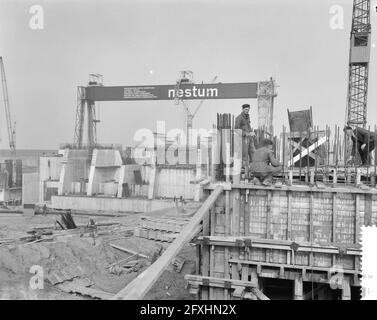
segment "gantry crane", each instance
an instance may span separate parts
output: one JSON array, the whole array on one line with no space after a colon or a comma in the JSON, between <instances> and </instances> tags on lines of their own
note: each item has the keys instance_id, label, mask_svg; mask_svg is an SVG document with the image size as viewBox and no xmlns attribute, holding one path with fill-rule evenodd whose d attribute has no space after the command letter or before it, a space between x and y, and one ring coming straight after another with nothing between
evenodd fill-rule
<instances>
[{"instance_id":1,"label":"gantry crane","mask_svg":"<svg viewBox=\"0 0 377 320\"><path fill-rule=\"evenodd\" d=\"M370 0L353 0L353 9L352 24L350 42L349 67L348 95L347 100L346 123L353 127L365 127L367 122L367 105L368 83L368 76L370 55L371 37L370 8Z\"/></svg>"},{"instance_id":2,"label":"gantry crane","mask_svg":"<svg viewBox=\"0 0 377 320\"><path fill-rule=\"evenodd\" d=\"M15 124L12 124L11 113L10 111L9 100L7 85L5 72L4 65L2 57L0 57L0 67L2 86L3 99L5 110L7 126L9 145L11 152L14 153L16 149L15 134L16 133L15 128Z\"/></svg>"}]
</instances>

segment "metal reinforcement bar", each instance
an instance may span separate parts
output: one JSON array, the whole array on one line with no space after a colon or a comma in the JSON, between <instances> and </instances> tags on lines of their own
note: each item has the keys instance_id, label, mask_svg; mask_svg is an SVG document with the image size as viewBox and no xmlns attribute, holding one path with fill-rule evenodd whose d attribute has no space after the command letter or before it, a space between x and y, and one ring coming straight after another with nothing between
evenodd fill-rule
<instances>
[{"instance_id":1,"label":"metal reinforcement bar","mask_svg":"<svg viewBox=\"0 0 377 320\"><path fill-rule=\"evenodd\" d=\"M139 300L143 298L172 260L179 252L183 247L187 243L194 237L202 220L206 216L218 197L223 191L223 186L217 186L214 190L184 228L178 236L157 261L155 262L147 269L139 275L123 289L112 298L114 300Z\"/></svg>"}]
</instances>

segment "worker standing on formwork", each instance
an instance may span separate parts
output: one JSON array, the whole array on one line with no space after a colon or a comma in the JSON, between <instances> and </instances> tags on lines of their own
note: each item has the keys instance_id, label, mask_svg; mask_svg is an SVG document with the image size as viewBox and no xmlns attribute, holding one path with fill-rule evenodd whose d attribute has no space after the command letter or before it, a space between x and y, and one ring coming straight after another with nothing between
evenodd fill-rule
<instances>
[{"instance_id":1,"label":"worker standing on formwork","mask_svg":"<svg viewBox=\"0 0 377 320\"><path fill-rule=\"evenodd\" d=\"M235 129L242 129L242 165L245 169L245 171L248 170L249 165L249 161L251 161L252 156L255 149L254 140L255 135L251 128L250 121L249 113L250 109L250 104L242 104L242 111L240 115L236 117L235 122Z\"/></svg>"},{"instance_id":2,"label":"worker standing on formwork","mask_svg":"<svg viewBox=\"0 0 377 320\"><path fill-rule=\"evenodd\" d=\"M344 128L345 135L352 140L352 148L351 157L348 161L355 161L356 151L357 150L360 156L363 165L370 165L370 159L369 154L374 150L375 146L376 137L376 133L370 131L363 128L357 127L353 130L349 125Z\"/></svg>"},{"instance_id":3,"label":"worker standing on formwork","mask_svg":"<svg viewBox=\"0 0 377 320\"><path fill-rule=\"evenodd\" d=\"M272 146L273 148L273 142L268 139L264 139L262 143L262 147L255 150L252 156L251 171L254 177L254 184L260 184L260 182L267 186L272 183L272 177L281 173L282 169L280 162L276 159L273 153Z\"/></svg>"}]
</instances>

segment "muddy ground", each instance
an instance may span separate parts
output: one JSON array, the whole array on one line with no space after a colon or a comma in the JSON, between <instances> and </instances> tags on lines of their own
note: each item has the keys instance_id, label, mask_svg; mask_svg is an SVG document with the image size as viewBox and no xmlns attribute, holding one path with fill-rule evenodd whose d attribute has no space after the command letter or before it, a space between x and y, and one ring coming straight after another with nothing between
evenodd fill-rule
<instances>
[{"instance_id":1,"label":"muddy ground","mask_svg":"<svg viewBox=\"0 0 377 320\"><path fill-rule=\"evenodd\" d=\"M119 217L73 215L75 223L80 226L87 225L92 218L97 223L115 224L98 229L96 233L90 232L84 232L85 227L78 230L62 231L55 223L61 218L56 215L34 215L32 210L24 209L23 214L11 213L0 213L0 299L98 299L91 294L68 292L64 284L77 283L91 289L95 289L106 294L115 294L122 289L161 255L169 243L140 238L133 235L133 229L140 224L141 219L146 216L161 217L174 217L182 214L182 210L166 210L145 214L123 214ZM171 264L164 272L145 297L145 299L192 299L186 287L185 274L195 273L195 248L188 243L177 256L185 261L180 273ZM43 240L27 241L17 240L35 228L55 227L49 236L42 236ZM109 266L123 260L127 260L136 263L134 267L127 269L108 268ZM110 243L145 255L149 258L141 258L111 247ZM40 282L31 271L31 268L43 271L43 290ZM195 212L195 208L189 208L183 213L189 215Z\"/></svg>"}]
</instances>

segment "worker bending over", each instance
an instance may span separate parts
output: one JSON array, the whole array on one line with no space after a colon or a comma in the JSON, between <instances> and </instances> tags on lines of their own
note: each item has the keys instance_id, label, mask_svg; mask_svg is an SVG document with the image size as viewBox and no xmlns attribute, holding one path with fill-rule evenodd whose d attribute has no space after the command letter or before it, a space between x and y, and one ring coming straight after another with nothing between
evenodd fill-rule
<instances>
[{"instance_id":1,"label":"worker bending over","mask_svg":"<svg viewBox=\"0 0 377 320\"><path fill-rule=\"evenodd\" d=\"M280 162L276 160L272 150L273 145L272 141L268 139L264 139L262 143L262 147L255 150L252 156L251 171L254 176L254 182L258 185L261 181L265 185L270 185L272 181L272 177L280 173L282 169Z\"/></svg>"},{"instance_id":2,"label":"worker bending over","mask_svg":"<svg viewBox=\"0 0 377 320\"><path fill-rule=\"evenodd\" d=\"M356 149L359 154L363 165L369 165L370 163L369 154L373 151L375 147L376 137L376 133L370 131L360 127L353 129L349 126L344 127L344 131L347 137L351 138L352 144L351 161L355 159L356 153Z\"/></svg>"},{"instance_id":3,"label":"worker bending over","mask_svg":"<svg viewBox=\"0 0 377 320\"><path fill-rule=\"evenodd\" d=\"M252 155L255 149L254 142L254 137L255 135L251 128L250 121L249 113L250 109L250 105L245 103L242 107L242 111L240 115L236 117L235 122L235 129L242 129L242 167L247 168L249 164L249 161L251 161Z\"/></svg>"}]
</instances>

